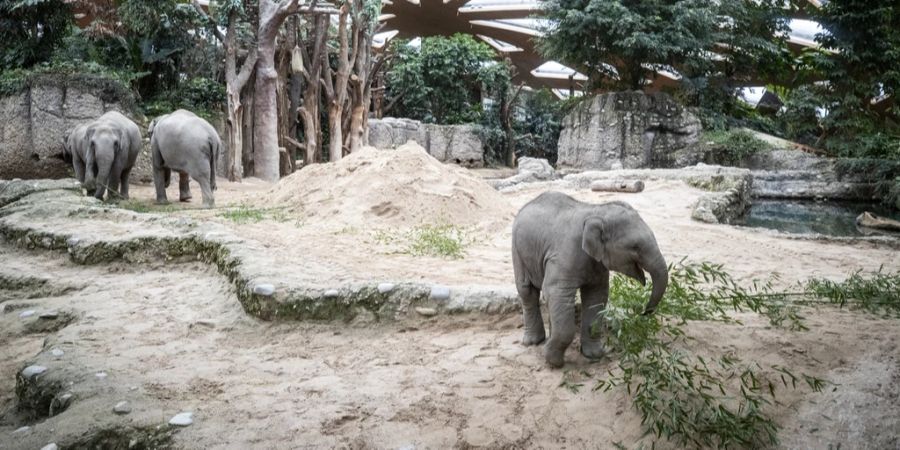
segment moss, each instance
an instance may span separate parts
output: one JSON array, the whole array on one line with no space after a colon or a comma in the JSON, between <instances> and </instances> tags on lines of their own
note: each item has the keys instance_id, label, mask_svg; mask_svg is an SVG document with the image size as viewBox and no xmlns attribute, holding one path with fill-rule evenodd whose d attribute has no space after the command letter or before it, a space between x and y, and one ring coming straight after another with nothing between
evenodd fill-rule
<instances>
[{"instance_id":1,"label":"moss","mask_svg":"<svg viewBox=\"0 0 900 450\"><path fill-rule=\"evenodd\" d=\"M174 448L173 436L177 430L171 427L165 426L139 427L125 427L106 428L92 433L71 444L65 445L66 449L91 450L98 449L121 450L158 450Z\"/></svg>"},{"instance_id":2,"label":"moss","mask_svg":"<svg viewBox=\"0 0 900 450\"><path fill-rule=\"evenodd\" d=\"M722 192L731 189L739 190L742 189L743 181L739 178L720 175L714 175L712 176L696 176L685 179L685 182L689 185L693 187L707 191L716 192Z\"/></svg>"}]
</instances>

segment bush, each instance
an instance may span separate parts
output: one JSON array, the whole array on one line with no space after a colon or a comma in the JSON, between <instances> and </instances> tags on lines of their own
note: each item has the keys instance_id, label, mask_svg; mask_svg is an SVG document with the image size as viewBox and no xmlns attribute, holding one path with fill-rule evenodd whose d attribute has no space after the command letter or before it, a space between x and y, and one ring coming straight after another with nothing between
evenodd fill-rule
<instances>
[{"instance_id":1,"label":"bush","mask_svg":"<svg viewBox=\"0 0 900 450\"><path fill-rule=\"evenodd\" d=\"M771 150L771 145L755 136L751 132L744 130L731 130L727 131L716 131L704 133L702 140L708 147L709 154L708 159L710 163L731 166L736 166L740 164L749 156L762 152Z\"/></svg>"}]
</instances>

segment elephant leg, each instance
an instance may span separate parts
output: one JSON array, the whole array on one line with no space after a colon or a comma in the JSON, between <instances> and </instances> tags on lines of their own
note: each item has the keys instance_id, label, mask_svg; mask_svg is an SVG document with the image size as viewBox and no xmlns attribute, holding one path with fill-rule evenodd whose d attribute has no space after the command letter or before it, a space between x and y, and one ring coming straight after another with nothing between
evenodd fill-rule
<instances>
[{"instance_id":1,"label":"elephant leg","mask_svg":"<svg viewBox=\"0 0 900 450\"><path fill-rule=\"evenodd\" d=\"M130 176L131 168L123 170L122 174L120 178L121 182L119 191L122 199L129 199L129 180Z\"/></svg>"},{"instance_id":2,"label":"elephant leg","mask_svg":"<svg viewBox=\"0 0 900 450\"><path fill-rule=\"evenodd\" d=\"M117 201L119 198L119 188L120 174L110 174L108 181L108 200L113 201Z\"/></svg>"},{"instance_id":3,"label":"elephant leg","mask_svg":"<svg viewBox=\"0 0 900 450\"><path fill-rule=\"evenodd\" d=\"M564 363L564 354L574 339L576 330L575 317L575 295L578 288L572 287L555 286L545 282L542 291L548 303L549 308L551 329L549 339L545 345L545 358L548 364L553 367L561 367Z\"/></svg>"},{"instance_id":4,"label":"elephant leg","mask_svg":"<svg viewBox=\"0 0 900 450\"><path fill-rule=\"evenodd\" d=\"M73 167L75 174L76 179L83 184L85 180L85 165L83 161L79 158L77 154L73 156Z\"/></svg>"},{"instance_id":5,"label":"elephant leg","mask_svg":"<svg viewBox=\"0 0 900 450\"><path fill-rule=\"evenodd\" d=\"M190 179L188 173L184 171L179 171L179 199L181 202L185 202L189 201L192 197L189 186L189 181Z\"/></svg>"},{"instance_id":6,"label":"elephant leg","mask_svg":"<svg viewBox=\"0 0 900 450\"><path fill-rule=\"evenodd\" d=\"M526 282L524 286L522 285L517 286L518 292L522 303L525 329L522 343L527 346L536 345L543 343L546 337L543 319L541 315L539 299L540 299L540 291L531 284Z\"/></svg>"},{"instance_id":7,"label":"elephant leg","mask_svg":"<svg viewBox=\"0 0 900 450\"><path fill-rule=\"evenodd\" d=\"M169 169L163 168L154 167L153 174L155 190L156 190L156 204L168 204L167 196L166 194L167 176L166 174Z\"/></svg>"},{"instance_id":8,"label":"elephant leg","mask_svg":"<svg viewBox=\"0 0 900 450\"><path fill-rule=\"evenodd\" d=\"M208 172L205 174L201 174L193 179L200 185L202 197L202 203L205 208L210 208L214 207L214 201L213 192L211 187L209 174Z\"/></svg>"},{"instance_id":9,"label":"elephant leg","mask_svg":"<svg viewBox=\"0 0 900 450\"><path fill-rule=\"evenodd\" d=\"M608 300L609 280L609 272L605 270L600 277L600 284L581 287L582 312L581 325L581 352L587 359L600 359L605 353L604 343L602 332L605 328L605 323L601 313L606 306Z\"/></svg>"}]
</instances>

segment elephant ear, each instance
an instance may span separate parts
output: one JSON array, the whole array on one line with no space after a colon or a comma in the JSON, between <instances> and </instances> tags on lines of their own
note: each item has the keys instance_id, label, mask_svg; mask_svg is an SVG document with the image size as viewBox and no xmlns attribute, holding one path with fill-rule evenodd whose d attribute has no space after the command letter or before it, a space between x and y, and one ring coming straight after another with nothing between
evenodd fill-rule
<instances>
[{"instance_id":1,"label":"elephant ear","mask_svg":"<svg viewBox=\"0 0 900 450\"><path fill-rule=\"evenodd\" d=\"M160 119L156 118L151 121L147 128L147 130L148 138L152 138L152 136L153 132L158 120Z\"/></svg>"},{"instance_id":2,"label":"elephant ear","mask_svg":"<svg viewBox=\"0 0 900 450\"><path fill-rule=\"evenodd\" d=\"M584 223L582 238L582 250L596 260L602 263L604 266L609 267L609 259L605 248L608 236L605 228L605 224L602 218L598 217L589 217Z\"/></svg>"}]
</instances>

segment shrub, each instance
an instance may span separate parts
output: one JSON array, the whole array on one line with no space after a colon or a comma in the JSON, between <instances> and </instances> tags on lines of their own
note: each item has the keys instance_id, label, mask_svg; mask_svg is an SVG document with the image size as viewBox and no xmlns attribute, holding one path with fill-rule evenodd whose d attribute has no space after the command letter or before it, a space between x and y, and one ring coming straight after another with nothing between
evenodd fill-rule
<instances>
[{"instance_id":1,"label":"shrub","mask_svg":"<svg viewBox=\"0 0 900 450\"><path fill-rule=\"evenodd\" d=\"M762 152L771 150L771 145L755 136L751 132L744 130L729 130L725 131L714 131L704 133L702 140L707 144L709 153L708 158L710 163L732 166L736 166L740 164L749 156Z\"/></svg>"}]
</instances>

